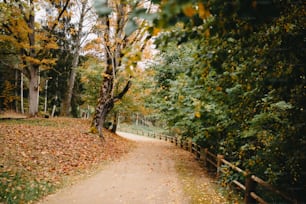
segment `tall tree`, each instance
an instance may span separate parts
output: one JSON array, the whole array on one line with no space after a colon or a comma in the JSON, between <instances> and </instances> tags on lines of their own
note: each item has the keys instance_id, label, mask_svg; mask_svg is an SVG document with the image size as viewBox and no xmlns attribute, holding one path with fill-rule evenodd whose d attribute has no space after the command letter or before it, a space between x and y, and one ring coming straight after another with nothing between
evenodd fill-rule
<instances>
[{"instance_id":1,"label":"tall tree","mask_svg":"<svg viewBox=\"0 0 306 204\"><path fill-rule=\"evenodd\" d=\"M7 0L0 3L1 14L2 16L1 27L2 31L0 38L14 45L17 51L16 55L18 56L21 62L20 68L21 66L22 71L29 80L29 114L34 117L38 112L39 91L40 83L40 71L48 68L55 63L55 59L50 56L50 50L58 48L50 32L40 28L42 27L35 21L36 8L40 6L39 2L34 0L24 1L7 1ZM57 15L53 22L49 22L49 30L53 31L57 24L58 20L60 19L67 7L69 0L66 0L62 7L58 9Z\"/></svg>"},{"instance_id":2,"label":"tall tree","mask_svg":"<svg viewBox=\"0 0 306 204\"><path fill-rule=\"evenodd\" d=\"M73 9L77 11L72 11L79 13L77 26L73 29L72 28L73 33L69 34L73 37L73 44L71 52L72 52L72 63L69 80L68 81L68 89L65 95L65 97L62 104L61 111L61 115L67 116L70 114L71 102L75 80L77 72L77 68L79 63L79 59L82 45L86 40L89 34L91 33L92 29L95 25L96 24L92 22L96 22L96 17L93 13L92 8L89 1L87 0L79 0L75 2L74 1L75 5ZM88 22L91 21L91 23Z\"/></svg>"},{"instance_id":3,"label":"tall tree","mask_svg":"<svg viewBox=\"0 0 306 204\"><path fill-rule=\"evenodd\" d=\"M103 78L100 91L100 95L96 109L92 125L99 133L100 137L103 137L102 129L107 115L112 109L114 107L114 103L120 100L130 88L131 84L130 78L129 80L128 78L126 84L122 90L115 94L116 80L117 75L120 68L128 69L132 70L140 59L140 53L144 48L147 41L150 37L146 31L146 21L138 19L137 22L135 19L139 13L146 14L150 13L151 6L150 2L138 1L134 2L129 0L113 1L101 0L103 1L96 1L96 9L101 18L100 18L102 26L101 29L100 39L99 39L103 46L103 55L105 68L102 76Z\"/></svg>"}]
</instances>

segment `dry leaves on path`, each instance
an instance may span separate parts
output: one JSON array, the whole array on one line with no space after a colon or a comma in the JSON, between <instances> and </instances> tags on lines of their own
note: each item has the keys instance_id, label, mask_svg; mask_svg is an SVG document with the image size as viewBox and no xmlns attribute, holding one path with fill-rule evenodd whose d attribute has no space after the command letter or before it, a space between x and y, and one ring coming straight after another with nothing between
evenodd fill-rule
<instances>
[{"instance_id":1,"label":"dry leaves on path","mask_svg":"<svg viewBox=\"0 0 306 204\"><path fill-rule=\"evenodd\" d=\"M87 134L90 125L90 121L79 119L64 118L44 119L38 119L0 121L0 202L3 201L11 203L28 202L41 196L48 192L54 186L60 185L67 177L78 175L96 167L103 162L118 158L132 147L132 142L129 141L107 131L104 132L106 142L101 141L96 135Z\"/></svg>"},{"instance_id":2,"label":"dry leaves on path","mask_svg":"<svg viewBox=\"0 0 306 204\"><path fill-rule=\"evenodd\" d=\"M180 180L183 186L185 194L191 199L191 203L202 204L225 204L230 202L226 199L218 189L218 187L215 182L217 182L211 178L206 170L200 166L199 162L195 161L194 155L187 151L183 151L177 147L174 151L174 159L176 163L176 169L179 175ZM236 202L231 202L234 203Z\"/></svg>"}]
</instances>

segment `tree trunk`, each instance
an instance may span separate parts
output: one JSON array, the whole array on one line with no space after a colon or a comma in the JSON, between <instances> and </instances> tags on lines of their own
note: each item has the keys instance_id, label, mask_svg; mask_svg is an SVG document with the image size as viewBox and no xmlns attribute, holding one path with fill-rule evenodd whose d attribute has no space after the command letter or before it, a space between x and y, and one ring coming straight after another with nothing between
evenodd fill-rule
<instances>
[{"instance_id":1,"label":"tree trunk","mask_svg":"<svg viewBox=\"0 0 306 204\"><path fill-rule=\"evenodd\" d=\"M77 65L75 67L73 64L72 69L70 75L70 77L68 83L68 89L65 95L65 98L62 104L62 108L61 113L62 116L68 116L70 115L71 103L71 102L73 91L74 86L75 82L76 74L76 70L79 59L79 54L76 58L75 56L72 63Z\"/></svg>"},{"instance_id":2,"label":"tree trunk","mask_svg":"<svg viewBox=\"0 0 306 204\"><path fill-rule=\"evenodd\" d=\"M78 25L78 30L76 39L76 43L74 51L72 63L72 67L69 80L68 83L68 89L66 95L65 93L65 98L62 104L62 106L61 115L66 116L70 115L71 103L75 81L76 75L76 70L79 63L79 59L80 53L79 55L81 44L81 36L83 32L83 24L85 16L88 11L89 10L86 10L87 1L83 1L82 4L80 19Z\"/></svg>"},{"instance_id":3,"label":"tree trunk","mask_svg":"<svg viewBox=\"0 0 306 204\"><path fill-rule=\"evenodd\" d=\"M103 129L106 117L110 111L111 111L114 106L114 102L112 99L108 100L103 104L99 104L101 105L96 108L97 113L95 121L95 126L97 127L99 134L99 135L103 140L104 138L103 133Z\"/></svg>"},{"instance_id":4,"label":"tree trunk","mask_svg":"<svg viewBox=\"0 0 306 204\"><path fill-rule=\"evenodd\" d=\"M111 132L116 133L118 122L118 114L119 116L118 111L115 111L114 114L112 126Z\"/></svg>"},{"instance_id":5,"label":"tree trunk","mask_svg":"<svg viewBox=\"0 0 306 204\"><path fill-rule=\"evenodd\" d=\"M30 70L29 87L29 112L30 116L37 116L38 112L39 88L39 68L35 66L32 66Z\"/></svg>"},{"instance_id":6,"label":"tree trunk","mask_svg":"<svg viewBox=\"0 0 306 204\"><path fill-rule=\"evenodd\" d=\"M39 65L35 63L31 62L24 62L24 66L26 64L29 77L29 112L30 116L37 116L38 112L39 98L39 86L40 80ZM36 37L35 26L35 19L34 2L30 0L31 12L28 18L29 19L25 19L31 31L31 32L28 33L29 44L31 47L28 54L31 58L35 58L36 56L36 52L35 48L36 42L35 35Z\"/></svg>"},{"instance_id":7,"label":"tree trunk","mask_svg":"<svg viewBox=\"0 0 306 204\"><path fill-rule=\"evenodd\" d=\"M18 82L19 74L18 72L20 71L16 70L15 71L15 88L14 86L15 90L15 110L18 114L19 111L18 104Z\"/></svg>"},{"instance_id":8,"label":"tree trunk","mask_svg":"<svg viewBox=\"0 0 306 204\"><path fill-rule=\"evenodd\" d=\"M23 90L24 76L22 72L21 71L20 78L21 78L20 81L21 79L20 86L20 101L21 109L21 113L24 114L24 102L23 98L24 100Z\"/></svg>"},{"instance_id":9,"label":"tree trunk","mask_svg":"<svg viewBox=\"0 0 306 204\"><path fill-rule=\"evenodd\" d=\"M113 84L112 68L110 64L104 73L105 73L105 77L103 78L102 87L101 85L100 95L97 107L96 108L92 126L96 128L98 131L100 137L103 138L103 134L102 132L105 121L107 115L113 107L114 106L114 102L112 94Z\"/></svg>"},{"instance_id":10,"label":"tree trunk","mask_svg":"<svg viewBox=\"0 0 306 204\"><path fill-rule=\"evenodd\" d=\"M111 111L114 106L115 102L121 99L128 90L131 84L130 79L123 90L115 98L114 95L115 79L118 69L122 63L121 59L123 54L122 51L126 47L128 39L124 32L125 23L127 22L127 18L129 10L124 4L117 4L118 2L114 1L110 1L106 0L105 3L107 6L114 9L113 15L109 15L105 16L101 19L101 23L105 26L102 33L102 40L104 47L104 54L106 67L103 76L103 81L101 85L99 101L98 102L92 124L92 129L98 130L100 138L103 138L102 130L107 114ZM110 18L115 17L112 19Z\"/></svg>"},{"instance_id":11,"label":"tree trunk","mask_svg":"<svg viewBox=\"0 0 306 204\"><path fill-rule=\"evenodd\" d=\"M139 124L139 115L140 114L136 113L136 118L135 125L138 126Z\"/></svg>"},{"instance_id":12,"label":"tree trunk","mask_svg":"<svg viewBox=\"0 0 306 204\"><path fill-rule=\"evenodd\" d=\"M92 123L92 127L97 129L100 137L104 140L103 134L102 132L105 121L107 114L111 111L114 106L115 102L119 101L126 94L129 89L131 85L131 81L129 80L126 85L124 89L115 97L112 97L111 92L113 87L112 84L113 82L112 77L104 77L104 81L103 81L98 104L96 108L95 115Z\"/></svg>"}]
</instances>

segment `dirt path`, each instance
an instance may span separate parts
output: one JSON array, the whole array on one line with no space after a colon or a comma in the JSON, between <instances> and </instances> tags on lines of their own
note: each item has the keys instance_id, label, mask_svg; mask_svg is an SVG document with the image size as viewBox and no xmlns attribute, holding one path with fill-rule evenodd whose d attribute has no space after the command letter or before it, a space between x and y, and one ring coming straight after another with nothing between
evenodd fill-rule
<instances>
[{"instance_id":1,"label":"dirt path","mask_svg":"<svg viewBox=\"0 0 306 204\"><path fill-rule=\"evenodd\" d=\"M137 147L125 156L119 161L114 162L106 166L105 169L89 179L82 181L71 187L64 189L53 195L48 196L39 203L48 204L68 203L85 204L89 203L92 204L96 203L103 204L115 204L119 203L130 204L171 204L169 203L181 204L190 203L190 198L184 195L182 183L179 180L180 175L176 172L176 163L173 159L177 151L176 147L169 143L131 134L119 132L118 135L137 141Z\"/></svg>"},{"instance_id":2,"label":"dirt path","mask_svg":"<svg viewBox=\"0 0 306 204\"><path fill-rule=\"evenodd\" d=\"M96 175L73 186L65 189L53 195L48 196L42 203L50 204L67 203L78 203L82 204L89 203L105 203L109 204L114 203L162 203L188 203L184 199L181 187L175 170L174 161L168 158L168 154L171 154L171 144L147 138L125 133L119 133L119 135L138 141L136 148L125 156L119 161L115 162L108 166L102 171Z\"/></svg>"}]
</instances>

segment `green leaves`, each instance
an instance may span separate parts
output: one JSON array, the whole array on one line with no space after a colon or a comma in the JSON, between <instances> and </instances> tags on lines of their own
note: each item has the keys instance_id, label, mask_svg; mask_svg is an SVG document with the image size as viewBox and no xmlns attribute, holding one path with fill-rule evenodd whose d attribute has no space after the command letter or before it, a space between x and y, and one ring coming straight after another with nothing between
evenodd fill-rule
<instances>
[{"instance_id":1,"label":"green leaves","mask_svg":"<svg viewBox=\"0 0 306 204\"><path fill-rule=\"evenodd\" d=\"M129 20L126 25L125 28L125 34L126 36L130 36L132 33L138 29L138 27L137 23L133 20Z\"/></svg>"},{"instance_id":2,"label":"green leaves","mask_svg":"<svg viewBox=\"0 0 306 204\"><path fill-rule=\"evenodd\" d=\"M136 17L140 19L143 19L148 21L151 22L157 18L158 17L157 13L150 13L149 14L148 9L144 8L136 8L131 12L130 17L132 20L135 16Z\"/></svg>"},{"instance_id":3,"label":"green leaves","mask_svg":"<svg viewBox=\"0 0 306 204\"><path fill-rule=\"evenodd\" d=\"M279 101L279 102L272 104L271 105L272 108L276 108L284 111L287 110L295 108L291 105L291 104L284 101Z\"/></svg>"},{"instance_id":4,"label":"green leaves","mask_svg":"<svg viewBox=\"0 0 306 204\"><path fill-rule=\"evenodd\" d=\"M94 9L95 7L97 14L100 16L98 17L103 17L109 15L112 11L113 10L109 7L108 6L108 0L95 0L94 3Z\"/></svg>"},{"instance_id":5,"label":"green leaves","mask_svg":"<svg viewBox=\"0 0 306 204\"><path fill-rule=\"evenodd\" d=\"M129 15L129 19L125 27L125 33L128 37L129 36L138 29L138 23L137 19L140 20L144 20L148 22L146 23L152 24L154 20L158 17L157 13L149 13L147 9L145 8L134 8L130 14Z\"/></svg>"},{"instance_id":6,"label":"green leaves","mask_svg":"<svg viewBox=\"0 0 306 204\"><path fill-rule=\"evenodd\" d=\"M139 2L134 2L136 3L131 3L131 12L129 13L128 20L125 26L125 35L128 36L132 35L138 28L139 21L136 20L139 19L147 21L148 23L152 23L157 17L157 13L149 13L147 9L145 8L139 8L138 5ZM94 5L94 6L99 17L104 17L111 14L113 11L113 9L109 7L108 2L108 0L95 0Z\"/></svg>"},{"instance_id":7,"label":"green leaves","mask_svg":"<svg viewBox=\"0 0 306 204\"><path fill-rule=\"evenodd\" d=\"M295 180L303 175L293 166L301 166L305 167L306 161L304 156L295 156L306 150L305 122L306 118L305 94L306 76L303 57L300 51L305 49L305 42L302 37L304 33L305 22L301 21L301 13L305 6L300 4L291 4L287 6L281 6L279 2L274 2L273 7L271 1L267 1L267 5L263 5L258 1L247 2L239 1L235 4L224 4L224 1L207 1L211 7L209 11L215 15L200 24L192 24L194 12L192 7L186 7L185 13L190 19L186 21L180 22L183 5L187 5L192 1L178 2L176 6L171 0L163 3L160 19L156 25L161 27L165 26L169 31L159 36L156 41L162 53L157 65L153 65L156 72L155 79L159 89L155 91L154 108L161 107L160 112L161 117L172 127L182 134L191 136L201 144L209 147L213 147L215 151L226 155L233 160L241 160L241 164L254 173L285 187L289 183L300 187L304 185L305 179ZM295 192L295 196L299 197L300 192ZM290 163L282 162L287 159ZM283 172L289 172L286 176ZM259 11L263 12L261 17Z\"/></svg>"}]
</instances>

